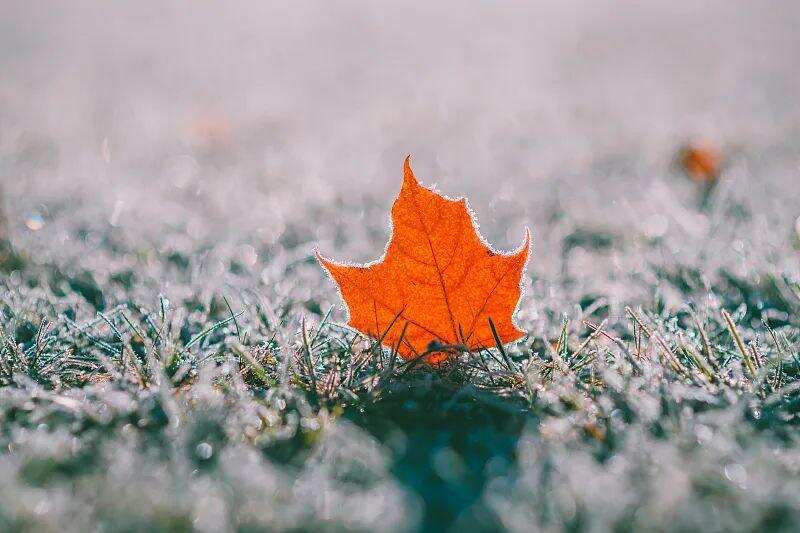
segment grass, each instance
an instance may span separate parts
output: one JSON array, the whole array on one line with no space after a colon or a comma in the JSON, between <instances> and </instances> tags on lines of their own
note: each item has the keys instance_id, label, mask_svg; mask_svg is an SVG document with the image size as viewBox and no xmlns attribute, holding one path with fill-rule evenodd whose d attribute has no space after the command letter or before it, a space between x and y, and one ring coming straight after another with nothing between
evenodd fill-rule
<instances>
[{"instance_id":1,"label":"grass","mask_svg":"<svg viewBox=\"0 0 800 533\"><path fill-rule=\"evenodd\" d=\"M584 296L577 319L551 314L542 332L514 345L458 356L440 367L399 360L393 352L339 324L340 312L311 298L290 296L269 298L242 284L235 290L207 291L195 283L179 302L162 295L142 299L137 288L151 285L145 269L92 270L77 260L35 262L16 249L5 267L0 304L0 529L9 531L103 528L116 531L359 529L370 530L510 529L625 530L791 530L800 524L797 427L800 407L798 281L768 272L744 278L722 269L709 286L699 270L680 265L656 271L661 284L654 299L614 310L605 297ZM199 252L161 255L149 268L171 279L188 279ZM289 278L317 269L309 255L284 262ZM232 259L226 266L231 277L246 281L253 275ZM675 290L687 303L671 308L657 294ZM113 255L135 256L136 250L115 247Z\"/></svg>"}]
</instances>

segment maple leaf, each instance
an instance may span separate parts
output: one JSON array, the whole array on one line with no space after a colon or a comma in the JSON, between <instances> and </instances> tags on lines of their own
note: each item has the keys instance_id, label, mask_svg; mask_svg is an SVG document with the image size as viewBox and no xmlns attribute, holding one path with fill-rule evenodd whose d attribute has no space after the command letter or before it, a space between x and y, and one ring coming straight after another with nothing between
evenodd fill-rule
<instances>
[{"instance_id":1,"label":"maple leaf","mask_svg":"<svg viewBox=\"0 0 800 533\"><path fill-rule=\"evenodd\" d=\"M509 343L525 335L514 323L513 316L521 294L521 278L529 253L530 235L527 229L523 243L517 251L505 254L493 250L479 234L465 198L453 200L420 185L411 170L410 156L405 159L403 185L391 211L393 234L382 258L371 263L358 265L336 262L317 254L317 258L338 285L349 310L349 325L367 335L380 340L383 345L395 349L405 359L422 357L431 363L438 363L456 351L475 351L495 344L493 326L501 343Z\"/></svg>"},{"instance_id":2,"label":"maple leaf","mask_svg":"<svg viewBox=\"0 0 800 533\"><path fill-rule=\"evenodd\" d=\"M681 159L681 163L685 172L695 183L707 185L713 185L718 181L722 162L722 156L720 150L712 143L705 141L697 141L689 144L682 149Z\"/></svg>"}]
</instances>

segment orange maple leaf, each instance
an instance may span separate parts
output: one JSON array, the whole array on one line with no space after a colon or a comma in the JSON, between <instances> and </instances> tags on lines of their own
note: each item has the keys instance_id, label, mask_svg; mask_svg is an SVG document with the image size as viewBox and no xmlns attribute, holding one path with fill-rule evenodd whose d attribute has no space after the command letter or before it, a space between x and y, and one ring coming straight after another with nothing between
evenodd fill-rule
<instances>
[{"instance_id":1,"label":"orange maple leaf","mask_svg":"<svg viewBox=\"0 0 800 533\"><path fill-rule=\"evenodd\" d=\"M517 251L506 255L493 250L479 235L465 199L452 200L420 185L410 168L410 155L404 162L404 178L401 190L392 207L393 234L382 258L371 263L360 265L335 262L317 254L317 258L338 285L349 310L349 325L367 335L380 340L383 345L395 349L405 360L421 357L432 363L438 363L457 351L475 351L495 344L492 324L502 344L514 341L525 335L514 323L513 316L521 294L521 278L529 253L530 235L527 229L524 242Z\"/></svg>"},{"instance_id":2,"label":"orange maple leaf","mask_svg":"<svg viewBox=\"0 0 800 533\"><path fill-rule=\"evenodd\" d=\"M681 160L683 168L686 173L695 183L709 185L713 186L719 179L722 162L722 155L720 149L713 144L707 141L696 141L689 144L682 149Z\"/></svg>"}]
</instances>

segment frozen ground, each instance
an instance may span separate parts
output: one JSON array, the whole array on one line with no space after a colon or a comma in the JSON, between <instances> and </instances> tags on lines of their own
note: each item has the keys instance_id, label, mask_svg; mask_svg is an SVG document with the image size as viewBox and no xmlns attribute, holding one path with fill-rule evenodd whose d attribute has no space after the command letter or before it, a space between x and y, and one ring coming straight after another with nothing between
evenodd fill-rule
<instances>
[{"instance_id":1,"label":"frozen ground","mask_svg":"<svg viewBox=\"0 0 800 533\"><path fill-rule=\"evenodd\" d=\"M102 2L3 2L0 6L0 180L11 247L2 248L0 446L0 530L222 530L341 528L404 530L445 528L714 530L791 529L800 523L796 387L800 293L800 106L800 5L792 1L721 1L619 2L400 3L138 2L112 7ZM502 248L515 247L529 225L535 241L518 318L531 337L512 349L516 367L473 371L473 358L447 371L412 370L393 376L376 354L361 370L354 367L366 342L337 326L345 320L337 292L310 255L316 245L333 257L366 260L379 256L389 235L388 214L408 152L421 180L452 196L467 195L488 240ZM674 160L681 144L705 138L723 149L723 177L704 206L697 186L682 175ZM747 355L764 364L753 377L720 310L732 312ZM600 334L576 354L591 330L581 320L602 323L625 349ZM567 341L559 346L565 369L542 341L557 339L567 319ZM648 328L639 358L637 318ZM303 348L303 316L311 349Z\"/></svg>"}]
</instances>

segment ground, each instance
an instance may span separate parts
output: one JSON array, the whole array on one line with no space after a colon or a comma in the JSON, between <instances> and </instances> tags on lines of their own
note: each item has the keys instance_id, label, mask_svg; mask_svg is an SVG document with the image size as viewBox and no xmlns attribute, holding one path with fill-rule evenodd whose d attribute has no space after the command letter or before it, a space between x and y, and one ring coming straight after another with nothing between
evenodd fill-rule
<instances>
[{"instance_id":1,"label":"ground","mask_svg":"<svg viewBox=\"0 0 800 533\"><path fill-rule=\"evenodd\" d=\"M11 3L0 8L0 176L4 211L0 250L0 528L5 531L540 530L796 530L800 524L800 256L800 64L799 9L793 2L625 2L608 6L574 1L497 6L316 4L222 6L173 2L111 7L102 3ZM390 352L346 326L346 311L335 287L313 257L317 247L335 259L363 261L380 257L389 235L389 209L401 183L403 158L410 153L419 179L450 196L467 196L485 238L500 249L514 249L529 226L534 240L516 320L529 335L516 344L458 357L438 367L394 361ZM681 147L702 140L722 153L720 177L713 185L697 183L682 170Z\"/></svg>"}]
</instances>

